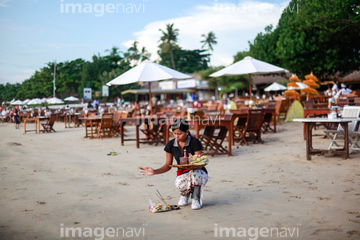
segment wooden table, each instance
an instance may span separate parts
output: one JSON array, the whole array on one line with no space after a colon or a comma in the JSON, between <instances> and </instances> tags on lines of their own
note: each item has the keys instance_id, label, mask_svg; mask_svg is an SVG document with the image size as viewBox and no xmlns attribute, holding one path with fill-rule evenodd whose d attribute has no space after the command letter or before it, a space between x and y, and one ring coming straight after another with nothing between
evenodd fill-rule
<instances>
[{"instance_id":1,"label":"wooden table","mask_svg":"<svg viewBox=\"0 0 360 240\"><path fill-rule=\"evenodd\" d=\"M189 125L194 126L194 128L196 132L196 138L199 138L201 129L206 127L207 126L211 126L220 127L225 126L228 130L228 156L232 156L233 135L234 131L234 118L235 120L234 114L231 120L226 120L218 118L216 119L195 119L187 120L189 124ZM169 127L174 123L170 121L172 120L168 120L165 129L165 142L169 142Z\"/></svg>"},{"instance_id":2,"label":"wooden table","mask_svg":"<svg viewBox=\"0 0 360 240\"><path fill-rule=\"evenodd\" d=\"M26 134L26 132L35 131L36 133L40 133L40 121L43 120L47 120L50 118L46 117L36 117L34 118L25 118L23 119L24 127L24 134ZM26 130L26 122L35 122L35 130Z\"/></svg>"},{"instance_id":3,"label":"wooden table","mask_svg":"<svg viewBox=\"0 0 360 240\"><path fill-rule=\"evenodd\" d=\"M120 120L121 134L120 132L121 138L121 145L124 146L124 141L136 141L136 147L140 149L140 143L153 143L157 141L155 141L144 138L140 139L140 125L145 123L147 127L148 127L151 122L157 121L161 123L166 125L166 129L168 129L167 122L167 118L154 116L152 117L145 117L125 118L121 118ZM124 139L124 127L126 123L134 123L136 127L136 138L134 139ZM164 144L168 143L167 142L165 137Z\"/></svg>"},{"instance_id":4,"label":"wooden table","mask_svg":"<svg viewBox=\"0 0 360 240\"><path fill-rule=\"evenodd\" d=\"M90 138L94 138L93 133L93 123L100 122L101 122L101 116L93 116L89 117L86 117L78 118L83 121L84 121L85 125L85 138L89 137L88 134L88 126L87 122L91 123L90 124L91 129L91 133Z\"/></svg>"},{"instance_id":5,"label":"wooden table","mask_svg":"<svg viewBox=\"0 0 360 240\"><path fill-rule=\"evenodd\" d=\"M78 113L73 113L71 114L69 113L65 115L64 118L65 128L71 128L71 121L72 119L74 123L74 127L78 127L76 126L76 122L77 118L82 114Z\"/></svg>"},{"instance_id":6,"label":"wooden table","mask_svg":"<svg viewBox=\"0 0 360 240\"><path fill-rule=\"evenodd\" d=\"M311 115L315 115L316 117L320 115L328 114L330 113L330 109L328 108L307 108L305 109L304 107L304 112L303 117L306 118L307 118L307 116ZM306 138L305 127L305 123L304 122L303 129L303 133L304 141Z\"/></svg>"},{"instance_id":7,"label":"wooden table","mask_svg":"<svg viewBox=\"0 0 360 240\"><path fill-rule=\"evenodd\" d=\"M309 155L320 154L329 154L344 155L345 159L349 158L349 150L348 127L348 123L352 121L353 121L353 119L347 118L327 119L329 118L300 118L292 120L295 122L302 122L305 124L306 146L306 156L307 160L311 160L311 156ZM339 124L343 127L344 131L344 147L343 149L335 150L327 150L313 149L312 142L312 130L316 123L335 123Z\"/></svg>"}]
</instances>

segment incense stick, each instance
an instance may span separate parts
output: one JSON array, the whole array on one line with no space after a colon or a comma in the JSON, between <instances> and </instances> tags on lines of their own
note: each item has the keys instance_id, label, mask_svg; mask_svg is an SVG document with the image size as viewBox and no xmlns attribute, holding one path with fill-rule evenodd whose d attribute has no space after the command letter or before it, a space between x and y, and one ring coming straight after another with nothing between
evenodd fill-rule
<instances>
[{"instance_id":1,"label":"incense stick","mask_svg":"<svg viewBox=\"0 0 360 240\"><path fill-rule=\"evenodd\" d=\"M160 192L157 190L157 193L154 193L161 199L159 200L164 201L162 202L166 204L164 205L168 205L165 200L162 196Z\"/></svg>"}]
</instances>

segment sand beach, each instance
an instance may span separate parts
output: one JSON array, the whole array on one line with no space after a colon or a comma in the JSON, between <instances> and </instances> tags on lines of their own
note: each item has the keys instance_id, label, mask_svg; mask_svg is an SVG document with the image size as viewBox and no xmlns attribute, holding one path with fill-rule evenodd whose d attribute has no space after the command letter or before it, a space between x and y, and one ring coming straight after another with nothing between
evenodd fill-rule
<instances>
[{"instance_id":1,"label":"sand beach","mask_svg":"<svg viewBox=\"0 0 360 240\"><path fill-rule=\"evenodd\" d=\"M125 142L125 146L120 146L120 138L108 139L92 139L84 138L85 132L84 127L76 128L65 128L63 123L56 122L54 126L56 133L36 134L32 132L24 134L22 123L20 129L16 130L13 124L0 123L0 239L39 239L43 240L62 239L154 239L158 240L181 239L317 239L360 239L360 152L354 153L346 160L339 156L313 156L311 161L306 160L302 123L284 123L277 126L278 132L262 134L264 144L249 144L249 146L233 146L234 157L219 156L209 157L209 180L204 191L203 209L192 211L189 205L177 210L160 213L150 213L148 209L148 199L161 204L160 199L155 195L157 189L169 204L177 204L179 197L174 185L177 170L173 169L162 175L144 176L139 173L138 166L160 167L165 161L164 145L154 146L142 143L138 150L133 142ZM313 143L325 148L329 142L320 136L314 138ZM128 126L128 137L134 137L135 126ZM117 152L117 156L107 156L112 151Z\"/></svg>"}]
</instances>

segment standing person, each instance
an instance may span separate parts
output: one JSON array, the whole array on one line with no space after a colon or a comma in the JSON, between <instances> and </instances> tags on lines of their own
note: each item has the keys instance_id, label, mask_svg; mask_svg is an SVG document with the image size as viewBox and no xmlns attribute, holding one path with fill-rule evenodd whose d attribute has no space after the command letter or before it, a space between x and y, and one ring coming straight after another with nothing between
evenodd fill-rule
<instances>
[{"instance_id":1,"label":"standing person","mask_svg":"<svg viewBox=\"0 0 360 240\"><path fill-rule=\"evenodd\" d=\"M17 109L15 109L14 119L15 123L15 129L19 129L20 127L20 123L19 110Z\"/></svg>"},{"instance_id":2,"label":"standing person","mask_svg":"<svg viewBox=\"0 0 360 240\"><path fill-rule=\"evenodd\" d=\"M94 99L93 104L92 104L94 109L98 110L99 106L99 101L96 99Z\"/></svg>"},{"instance_id":3,"label":"standing person","mask_svg":"<svg viewBox=\"0 0 360 240\"><path fill-rule=\"evenodd\" d=\"M189 132L189 123L184 119L180 118L175 120L172 128L175 138L169 141L166 145L164 149L166 153L166 161L164 165L158 169L154 169L150 167L141 167L142 171L141 172L142 174L151 176L152 175L165 173L171 169L170 165L172 165L174 157L178 165L180 162L180 157L183 157L185 152L188 157L189 153L193 155L199 155L202 153L203 147L199 139L191 136ZM184 206L188 204L188 200L191 193L192 202L191 209L195 210L202 208L202 195L203 189L208 180L208 176L206 168L204 167L200 169L188 170L177 169L177 176L175 181L175 185L179 191L181 196L178 205L180 206Z\"/></svg>"},{"instance_id":4,"label":"standing person","mask_svg":"<svg viewBox=\"0 0 360 240\"><path fill-rule=\"evenodd\" d=\"M117 104L118 110L122 110L122 101L120 97L117 97Z\"/></svg>"},{"instance_id":5,"label":"standing person","mask_svg":"<svg viewBox=\"0 0 360 240\"><path fill-rule=\"evenodd\" d=\"M335 82L333 82L332 91L333 93L332 94L333 96L336 95L339 90L339 88L338 83L339 85L338 79L335 84Z\"/></svg>"}]
</instances>

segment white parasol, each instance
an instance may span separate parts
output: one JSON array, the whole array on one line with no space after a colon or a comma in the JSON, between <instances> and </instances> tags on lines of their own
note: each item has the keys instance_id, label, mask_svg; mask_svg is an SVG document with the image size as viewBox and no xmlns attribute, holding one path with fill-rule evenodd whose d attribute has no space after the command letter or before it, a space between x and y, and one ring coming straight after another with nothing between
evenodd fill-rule
<instances>
[{"instance_id":1,"label":"white parasol","mask_svg":"<svg viewBox=\"0 0 360 240\"><path fill-rule=\"evenodd\" d=\"M210 75L210 77L229 76L234 76L248 74L249 76L249 83L250 99L252 99L251 86L251 74L264 74L275 73L288 72L286 69L258 60L249 56L244 58L244 59L233 64Z\"/></svg>"},{"instance_id":2,"label":"white parasol","mask_svg":"<svg viewBox=\"0 0 360 240\"><path fill-rule=\"evenodd\" d=\"M288 88L276 82L275 82L273 83L264 89L264 91L268 92L271 91L278 91L285 90Z\"/></svg>"},{"instance_id":3,"label":"white parasol","mask_svg":"<svg viewBox=\"0 0 360 240\"><path fill-rule=\"evenodd\" d=\"M152 62L146 59L145 61L129 70L119 76L106 84L109 85L121 85L133 83L138 82L149 82L149 101L151 109L151 116L152 114L151 88L150 82L155 81L173 79L184 79L191 78L191 76L182 73L172 69L156 63Z\"/></svg>"}]
</instances>

